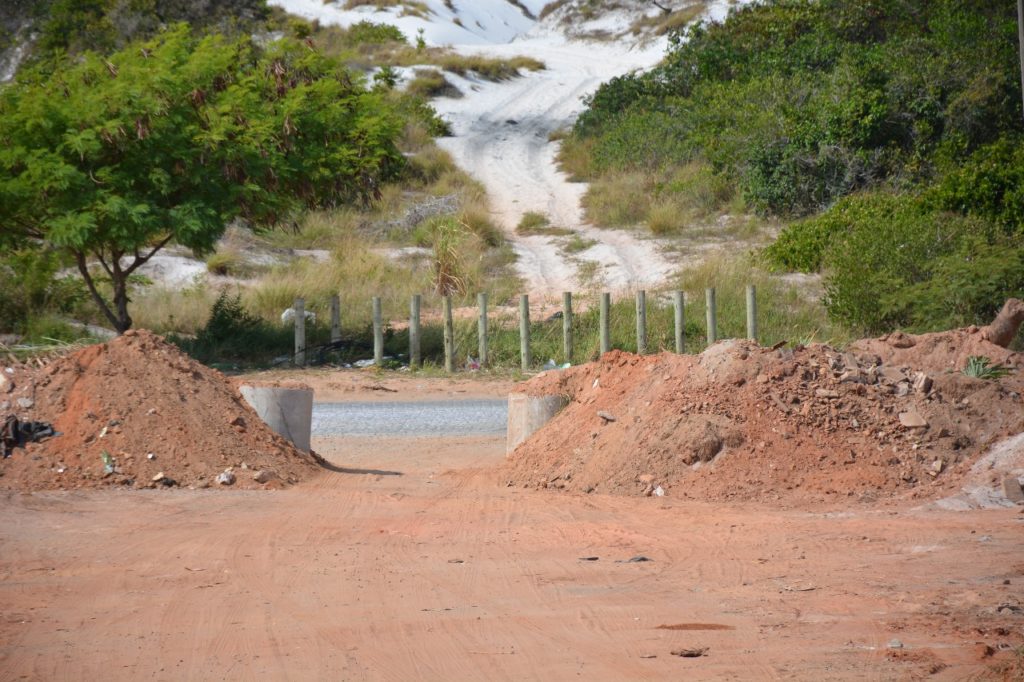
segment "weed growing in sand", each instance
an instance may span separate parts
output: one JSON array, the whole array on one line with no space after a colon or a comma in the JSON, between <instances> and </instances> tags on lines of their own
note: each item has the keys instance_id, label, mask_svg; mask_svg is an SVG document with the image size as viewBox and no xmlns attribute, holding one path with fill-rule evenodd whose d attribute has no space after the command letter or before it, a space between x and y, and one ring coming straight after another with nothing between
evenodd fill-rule
<instances>
[{"instance_id":1,"label":"weed growing in sand","mask_svg":"<svg viewBox=\"0 0 1024 682\"><path fill-rule=\"evenodd\" d=\"M967 376L987 380L996 380L1012 373L1012 369L1000 364L993 364L990 358L983 356L970 356L962 373Z\"/></svg>"}]
</instances>

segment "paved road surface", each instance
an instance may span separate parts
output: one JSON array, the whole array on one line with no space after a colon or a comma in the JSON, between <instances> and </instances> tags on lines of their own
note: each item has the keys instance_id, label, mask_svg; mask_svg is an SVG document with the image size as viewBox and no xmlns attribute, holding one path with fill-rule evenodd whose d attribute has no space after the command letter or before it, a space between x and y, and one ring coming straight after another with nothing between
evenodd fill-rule
<instances>
[{"instance_id":1,"label":"paved road surface","mask_svg":"<svg viewBox=\"0 0 1024 682\"><path fill-rule=\"evenodd\" d=\"M446 401L337 403L315 403L313 409L312 436L441 436L486 435L505 433L507 421L507 399L502 399Z\"/></svg>"}]
</instances>

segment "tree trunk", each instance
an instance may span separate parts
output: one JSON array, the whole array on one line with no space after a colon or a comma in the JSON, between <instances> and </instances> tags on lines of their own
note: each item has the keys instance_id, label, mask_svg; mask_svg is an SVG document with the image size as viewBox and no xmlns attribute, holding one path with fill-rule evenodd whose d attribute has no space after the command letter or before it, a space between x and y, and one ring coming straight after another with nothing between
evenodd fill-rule
<instances>
[{"instance_id":1,"label":"tree trunk","mask_svg":"<svg viewBox=\"0 0 1024 682\"><path fill-rule=\"evenodd\" d=\"M85 252L73 251L78 269L85 282L93 300L107 319L120 335L132 327L132 320L127 311L128 298L127 289L128 274L123 272L118 264L109 271L111 276L114 290L114 300L116 311L111 309L110 303L100 294L88 269Z\"/></svg>"},{"instance_id":2,"label":"tree trunk","mask_svg":"<svg viewBox=\"0 0 1024 682\"><path fill-rule=\"evenodd\" d=\"M993 322L982 330L982 337L994 344L1006 348L1012 342L1024 320L1024 301L1015 299L1008 299Z\"/></svg>"}]
</instances>

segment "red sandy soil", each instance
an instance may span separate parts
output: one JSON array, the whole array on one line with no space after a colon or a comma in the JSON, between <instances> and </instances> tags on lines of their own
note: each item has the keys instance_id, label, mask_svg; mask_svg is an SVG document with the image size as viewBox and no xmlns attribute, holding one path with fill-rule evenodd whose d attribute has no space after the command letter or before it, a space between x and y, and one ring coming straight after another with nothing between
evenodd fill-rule
<instances>
[{"instance_id":1,"label":"red sandy soil","mask_svg":"<svg viewBox=\"0 0 1024 682\"><path fill-rule=\"evenodd\" d=\"M998 440L1024 431L1024 379L1019 371L996 381L970 378L960 372L969 355L982 355L1010 367L1024 367L1024 356L985 342L975 328L919 337L900 334L860 343L844 354L826 346L770 349L745 341L720 342L699 356L662 355L642 357L620 352L607 353L599 362L537 376L520 389L533 395L558 394L569 397L568 406L513 453L506 471L510 483L526 486L639 495L656 493L659 488L671 497L707 500L763 500L787 505L829 502L847 497L867 503L896 498L929 499L952 492L979 456Z\"/></svg>"},{"instance_id":2,"label":"red sandy soil","mask_svg":"<svg viewBox=\"0 0 1024 682\"><path fill-rule=\"evenodd\" d=\"M492 472L504 456L503 438L446 440L316 440L313 446L349 473L326 472L285 490L94 490L0 494L0 670L4 679L89 680L670 680L1020 680L1024 622L1020 597L1024 576L1021 544L1024 516L1017 511L876 510L843 501L829 512L785 511L753 503L718 504L505 488ZM702 658L680 658L671 651L707 647ZM650 562L618 563L641 554Z\"/></svg>"},{"instance_id":3,"label":"red sandy soil","mask_svg":"<svg viewBox=\"0 0 1024 682\"><path fill-rule=\"evenodd\" d=\"M132 331L108 343L91 346L56 360L44 368L19 367L6 376L13 382L13 392L0 396L0 405L7 404L0 414L14 411L20 419L50 422L63 435L16 450L10 458L0 460L0 489L33 490L121 486L142 487L168 484L207 487L227 468L235 467L236 485L243 487L280 487L308 477L319 468L314 457L299 451L267 427L223 375L196 362L159 337L146 331ZM115 472L107 475L101 453L106 452L115 460ZM261 485L252 478L259 471L272 472L269 482ZM31 401L31 408L20 407L18 399ZM152 481L160 472L166 476L159 482Z\"/></svg>"}]
</instances>

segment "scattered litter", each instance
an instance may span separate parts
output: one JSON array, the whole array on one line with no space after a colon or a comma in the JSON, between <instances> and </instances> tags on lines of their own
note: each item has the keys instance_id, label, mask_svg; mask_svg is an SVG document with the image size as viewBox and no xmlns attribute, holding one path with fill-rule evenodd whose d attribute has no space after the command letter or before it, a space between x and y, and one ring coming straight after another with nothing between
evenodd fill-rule
<instances>
[{"instance_id":1,"label":"scattered litter","mask_svg":"<svg viewBox=\"0 0 1024 682\"><path fill-rule=\"evenodd\" d=\"M465 563L464 560L460 559L452 559L448 560L448 563L453 564L461 564Z\"/></svg>"},{"instance_id":2,"label":"scattered litter","mask_svg":"<svg viewBox=\"0 0 1024 682\"><path fill-rule=\"evenodd\" d=\"M899 639L893 639L887 644L887 648L892 649L903 649L904 645Z\"/></svg>"},{"instance_id":3,"label":"scattered litter","mask_svg":"<svg viewBox=\"0 0 1024 682\"><path fill-rule=\"evenodd\" d=\"M146 457L147 457L148 460L155 460L156 456L154 453L147 453Z\"/></svg>"},{"instance_id":4,"label":"scattered litter","mask_svg":"<svg viewBox=\"0 0 1024 682\"><path fill-rule=\"evenodd\" d=\"M479 361L471 356L467 356L466 369L471 371L475 371L481 369L481 365Z\"/></svg>"},{"instance_id":5,"label":"scattered litter","mask_svg":"<svg viewBox=\"0 0 1024 682\"><path fill-rule=\"evenodd\" d=\"M229 486L234 484L236 480L234 473L230 471L225 471L217 475L216 480L217 484Z\"/></svg>"},{"instance_id":6,"label":"scattered litter","mask_svg":"<svg viewBox=\"0 0 1024 682\"><path fill-rule=\"evenodd\" d=\"M692 648L673 650L671 651L671 655L687 658L693 658L705 656L709 649L708 647L703 647L699 648Z\"/></svg>"},{"instance_id":7,"label":"scattered litter","mask_svg":"<svg viewBox=\"0 0 1024 682\"><path fill-rule=\"evenodd\" d=\"M113 474L115 469L115 463L113 458L108 451L104 450L101 453L101 461L103 462L105 474Z\"/></svg>"},{"instance_id":8,"label":"scattered litter","mask_svg":"<svg viewBox=\"0 0 1024 682\"><path fill-rule=\"evenodd\" d=\"M645 659L653 659L658 657L654 654L641 654L638 658Z\"/></svg>"},{"instance_id":9,"label":"scattered litter","mask_svg":"<svg viewBox=\"0 0 1024 682\"><path fill-rule=\"evenodd\" d=\"M558 365L556 363L554 359L550 359L543 365L542 369L546 371L551 370L557 369Z\"/></svg>"},{"instance_id":10,"label":"scattered litter","mask_svg":"<svg viewBox=\"0 0 1024 682\"><path fill-rule=\"evenodd\" d=\"M29 409L33 407L35 403L31 398L21 397L16 400L16 404L23 409Z\"/></svg>"},{"instance_id":11,"label":"scattered litter","mask_svg":"<svg viewBox=\"0 0 1024 682\"><path fill-rule=\"evenodd\" d=\"M659 485L654 489L653 494L658 497L662 497L665 496L665 490Z\"/></svg>"},{"instance_id":12,"label":"scattered litter","mask_svg":"<svg viewBox=\"0 0 1024 682\"><path fill-rule=\"evenodd\" d=\"M580 557L579 560L582 561L594 562L599 560L599 557L595 556L590 556L586 557Z\"/></svg>"},{"instance_id":13,"label":"scattered litter","mask_svg":"<svg viewBox=\"0 0 1024 682\"><path fill-rule=\"evenodd\" d=\"M60 435L55 431L49 423L33 421L22 422L13 415L9 415L4 421L0 431L0 448L3 458L9 458L16 447L24 447L26 443L39 441L49 437Z\"/></svg>"},{"instance_id":14,"label":"scattered litter","mask_svg":"<svg viewBox=\"0 0 1024 682\"><path fill-rule=\"evenodd\" d=\"M649 562L653 560L642 555L631 557L631 558L627 560L617 560L616 563L634 563Z\"/></svg>"},{"instance_id":15,"label":"scattered litter","mask_svg":"<svg viewBox=\"0 0 1024 682\"><path fill-rule=\"evenodd\" d=\"M103 438L107 435L108 431L108 426L103 426L99 434L99 438Z\"/></svg>"},{"instance_id":16,"label":"scattered litter","mask_svg":"<svg viewBox=\"0 0 1024 682\"><path fill-rule=\"evenodd\" d=\"M364 359L362 360L358 360L352 363L352 366L359 368L363 368L372 367L375 363L375 359Z\"/></svg>"}]
</instances>

